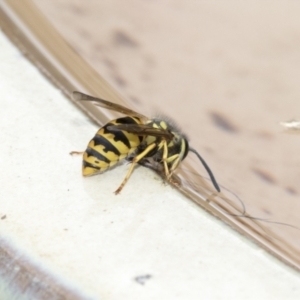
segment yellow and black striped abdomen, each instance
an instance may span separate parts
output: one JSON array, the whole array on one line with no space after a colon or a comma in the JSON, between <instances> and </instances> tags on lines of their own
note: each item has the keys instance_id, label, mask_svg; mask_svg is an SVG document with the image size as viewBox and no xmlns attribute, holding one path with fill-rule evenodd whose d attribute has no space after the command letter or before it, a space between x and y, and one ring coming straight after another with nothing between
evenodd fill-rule
<instances>
[{"instance_id":1,"label":"yellow and black striped abdomen","mask_svg":"<svg viewBox=\"0 0 300 300\"><path fill-rule=\"evenodd\" d=\"M137 135L132 133L129 133L123 130L110 130L108 127L112 125L116 126L119 124L141 124L143 123L139 117L131 117L127 117L119 118L111 121L101 128L98 131L94 137L89 143L86 150L83 155L83 165L82 170L83 176L88 176L103 172L128 156L133 153L143 140L143 137Z\"/></svg>"}]
</instances>

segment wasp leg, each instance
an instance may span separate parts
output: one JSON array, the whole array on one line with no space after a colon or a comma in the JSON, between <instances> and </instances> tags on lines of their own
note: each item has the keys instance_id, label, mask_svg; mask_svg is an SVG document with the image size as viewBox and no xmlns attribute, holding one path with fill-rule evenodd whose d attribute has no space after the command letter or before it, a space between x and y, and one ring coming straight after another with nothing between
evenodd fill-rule
<instances>
[{"instance_id":1,"label":"wasp leg","mask_svg":"<svg viewBox=\"0 0 300 300\"><path fill-rule=\"evenodd\" d=\"M172 161L174 161L172 164L170 171L172 174L174 171L178 166L180 162L180 158L178 154L174 155L171 157L168 158Z\"/></svg>"},{"instance_id":2,"label":"wasp leg","mask_svg":"<svg viewBox=\"0 0 300 300\"><path fill-rule=\"evenodd\" d=\"M169 178L171 177L174 171L178 166L180 162L180 159L178 154L176 154L170 157L168 157L167 161L168 163L172 163L171 168L169 168L169 172L170 172Z\"/></svg>"},{"instance_id":3,"label":"wasp leg","mask_svg":"<svg viewBox=\"0 0 300 300\"><path fill-rule=\"evenodd\" d=\"M163 145L163 161L165 172L165 174L168 180L169 176L170 178L170 174L169 169L167 163L168 155L168 151L167 142L164 140L162 141Z\"/></svg>"},{"instance_id":4,"label":"wasp leg","mask_svg":"<svg viewBox=\"0 0 300 300\"><path fill-rule=\"evenodd\" d=\"M156 143L152 143L142 152L133 158L132 161L131 165L128 171L126 176L123 181L119 187L115 192L116 195L120 193L123 188L128 180L136 164L137 163L143 158L152 150L156 147Z\"/></svg>"},{"instance_id":5,"label":"wasp leg","mask_svg":"<svg viewBox=\"0 0 300 300\"><path fill-rule=\"evenodd\" d=\"M163 153L163 161L165 172L166 177L169 182L170 180L172 175L174 171L177 167L180 161L179 155L178 154L168 157L168 151L167 142L165 141L163 141L163 148L164 146ZM171 168L168 167L168 163L172 163Z\"/></svg>"},{"instance_id":6,"label":"wasp leg","mask_svg":"<svg viewBox=\"0 0 300 300\"><path fill-rule=\"evenodd\" d=\"M85 152L83 151L72 151L68 154L73 155L81 155Z\"/></svg>"}]
</instances>

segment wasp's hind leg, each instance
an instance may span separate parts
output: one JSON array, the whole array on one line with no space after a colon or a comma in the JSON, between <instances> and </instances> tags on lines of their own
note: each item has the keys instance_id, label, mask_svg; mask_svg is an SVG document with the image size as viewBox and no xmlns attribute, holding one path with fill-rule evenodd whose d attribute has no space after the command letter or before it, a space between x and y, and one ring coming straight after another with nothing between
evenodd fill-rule
<instances>
[{"instance_id":1,"label":"wasp's hind leg","mask_svg":"<svg viewBox=\"0 0 300 300\"><path fill-rule=\"evenodd\" d=\"M135 166L138 162L142 159L151 151L156 147L156 144L154 143L147 146L147 147L144 151L139 154L132 159L131 165L126 175L126 176L121 184L118 189L114 192L116 195L119 194L127 182L130 177L131 173L132 173Z\"/></svg>"},{"instance_id":2,"label":"wasp's hind leg","mask_svg":"<svg viewBox=\"0 0 300 300\"><path fill-rule=\"evenodd\" d=\"M71 151L69 154L73 156L74 155L81 155L85 152L83 151Z\"/></svg>"}]
</instances>

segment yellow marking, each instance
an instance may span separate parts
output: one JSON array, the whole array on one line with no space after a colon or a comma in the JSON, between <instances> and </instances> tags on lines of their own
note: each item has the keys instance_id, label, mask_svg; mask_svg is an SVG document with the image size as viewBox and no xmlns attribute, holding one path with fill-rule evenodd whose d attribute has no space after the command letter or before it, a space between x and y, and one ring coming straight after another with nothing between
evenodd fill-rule
<instances>
[{"instance_id":1,"label":"yellow marking","mask_svg":"<svg viewBox=\"0 0 300 300\"><path fill-rule=\"evenodd\" d=\"M168 149L167 144L165 140L164 139L161 143L163 146L163 161L165 172L166 177L169 178L170 174L169 173L168 164L167 166L168 153Z\"/></svg>"},{"instance_id":2,"label":"yellow marking","mask_svg":"<svg viewBox=\"0 0 300 300\"><path fill-rule=\"evenodd\" d=\"M119 160L121 160L125 159L128 155L126 154L121 154L119 158ZM134 149L127 154L130 154L136 149Z\"/></svg>"},{"instance_id":3,"label":"yellow marking","mask_svg":"<svg viewBox=\"0 0 300 300\"><path fill-rule=\"evenodd\" d=\"M129 148L126 146L124 142L120 140L118 141L116 141L114 140L115 136L113 133L101 133L102 136L106 138L109 142L123 154L128 152L129 149L138 147L140 145L140 141L137 135L135 134L129 133L125 131L122 131L125 136L127 139L130 145L130 148Z\"/></svg>"},{"instance_id":4,"label":"yellow marking","mask_svg":"<svg viewBox=\"0 0 300 300\"><path fill-rule=\"evenodd\" d=\"M97 160L95 157L95 161L90 163L92 163L96 166L101 168L99 169L98 169L91 167L83 167L82 170L82 174L83 176L87 176L96 175L96 174L104 172L104 171L113 166L117 163L119 162L117 161L113 161L108 164L104 162L98 160L99 163L100 161L100 164L96 162ZM84 159L85 161L89 162L91 162L86 159Z\"/></svg>"},{"instance_id":5,"label":"yellow marking","mask_svg":"<svg viewBox=\"0 0 300 300\"><path fill-rule=\"evenodd\" d=\"M163 142L159 142L161 143L158 145L158 151L162 149L164 147L164 143ZM166 143L166 145L167 145L167 144Z\"/></svg>"},{"instance_id":6,"label":"yellow marking","mask_svg":"<svg viewBox=\"0 0 300 300\"><path fill-rule=\"evenodd\" d=\"M160 122L160 127L164 129L167 129L168 128L167 124L163 121Z\"/></svg>"},{"instance_id":7,"label":"yellow marking","mask_svg":"<svg viewBox=\"0 0 300 300\"><path fill-rule=\"evenodd\" d=\"M145 157L148 153L156 147L156 144L154 143L150 145L145 149L145 150L138 155L133 158L130 168L127 173L123 181L119 187L115 192L115 194L116 194L120 193L123 188L128 180L131 174L132 173L135 166L138 161Z\"/></svg>"},{"instance_id":8,"label":"yellow marking","mask_svg":"<svg viewBox=\"0 0 300 300\"><path fill-rule=\"evenodd\" d=\"M137 134L129 133L125 131L122 131L123 133L127 138L130 144L130 148L137 148L140 144L141 143L139 138Z\"/></svg>"},{"instance_id":9,"label":"yellow marking","mask_svg":"<svg viewBox=\"0 0 300 300\"><path fill-rule=\"evenodd\" d=\"M186 149L186 143L184 139L182 139L181 142L181 147L180 148L181 150L179 154L180 156L180 160L182 160Z\"/></svg>"},{"instance_id":10,"label":"yellow marking","mask_svg":"<svg viewBox=\"0 0 300 300\"><path fill-rule=\"evenodd\" d=\"M105 145L100 144L96 146L93 138L87 146L100 154L111 162L108 163L92 155L88 156L86 152L83 153L83 161L91 164L94 166L86 166L82 168L82 172L83 176L89 176L104 172L109 168L116 164L119 161L125 159L128 155L132 154L141 143L137 135L123 131L121 132L125 135L124 139L129 145L129 149L126 145L123 140L115 141L115 134L110 132L105 134L103 126L97 131L96 135L102 136L104 138L120 152L120 155L118 155L112 151L106 151ZM118 124L115 119L109 123ZM75 152L71 154L78 153Z\"/></svg>"},{"instance_id":11,"label":"yellow marking","mask_svg":"<svg viewBox=\"0 0 300 300\"><path fill-rule=\"evenodd\" d=\"M158 139L155 137L151 136L147 136L146 139L146 143L149 145L153 143L156 143L154 142Z\"/></svg>"},{"instance_id":12,"label":"yellow marking","mask_svg":"<svg viewBox=\"0 0 300 300\"><path fill-rule=\"evenodd\" d=\"M174 154L174 155L169 157L166 159L167 163L170 163L176 159L179 155L180 154Z\"/></svg>"},{"instance_id":13,"label":"yellow marking","mask_svg":"<svg viewBox=\"0 0 300 300\"><path fill-rule=\"evenodd\" d=\"M182 138L181 142L180 153L179 152L177 159L176 157L176 160L174 156L175 161L172 164L171 169L171 173L177 168L179 164L182 160L186 147L186 144L184 140Z\"/></svg>"},{"instance_id":14,"label":"yellow marking","mask_svg":"<svg viewBox=\"0 0 300 300\"><path fill-rule=\"evenodd\" d=\"M109 167L110 164L105 162L106 161L102 161L93 156L88 156L87 153L84 153L83 158L83 160L89 163L101 168L101 169L105 169Z\"/></svg>"},{"instance_id":15,"label":"yellow marking","mask_svg":"<svg viewBox=\"0 0 300 300\"><path fill-rule=\"evenodd\" d=\"M101 170L98 170L94 168L88 167L83 167L82 170L82 175L86 177L87 176L89 176L94 175L101 172Z\"/></svg>"},{"instance_id":16,"label":"yellow marking","mask_svg":"<svg viewBox=\"0 0 300 300\"><path fill-rule=\"evenodd\" d=\"M130 144L130 148L135 148L139 146L141 142L137 134L126 132L128 131L122 130L122 132L126 137L128 141ZM103 133L100 135L102 135L107 139L122 153L119 144L118 146L119 142L116 142L113 140L115 136L114 135L113 133L107 134L104 133L104 129L103 128ZM134 120L136 124L143 124L140 119L132 116L130 118ZM121 124L116 121L119 119L116 119L109 122L109 123L117 126ZM121 148L124 148L124 151L126 147L127 148L125 144L121 143L123 144L123 147L121 145Z\"/></svg>"},{"instance_id":17,"label":"yellow marking","mask_svg":"<svg viewBox=\"0 0 300 300\"><path fill-rule=\"evenodd\" d=\"M104 151L105 147L104 145L99 145L95 146L94 142L92 139L88 145L89 148L91 148L99 153L111 161L114 161L119 160L119 156L114 153L115 152L107 151L109 152ZM90 157L92 157L91 155Z\"/></svg>"},{"instance_id":18,"label":"yellow marking","mask_svg":"<svg viewBox=\"0 0 300 300\"><path fill-rule=\"evenodd\" d=\"M171 170L170 168L171 173L177 168L181 160L179 155L176 160L172 163Z\"/></svg>"},{"instance_id":19,"label":"yellow marking","mask_svg":"<svg viewBox=\"0 0 300 300\"><path fill-rule=\"evenodd\" d=\"M121 155L122 154L128 153L129 149L121 140L117 141L114 140L115 136L112 132L106 133L104 132L104 128L100 128L96 134L102 136L107 140L116 148L120 151ZM139 146L140 145L140 141L138 136L136 134L130 133L127 132L122 130L122 132L125 136L127 139L130 145L130 148L135 148ZM114 122L116 120L109 122L112 124L118 125L118 123Z\"/></svg>"},{"instance_id":20,"label":"yellow marking","mask_svg":"<svg viewBox=\"0 0 300 300\"><path fill-rule=\"evenodd\" d=\"M114 161L109 164L109 168L113 166L117 163L118 163L118 161Z\"/></svg>"}]
</instances>

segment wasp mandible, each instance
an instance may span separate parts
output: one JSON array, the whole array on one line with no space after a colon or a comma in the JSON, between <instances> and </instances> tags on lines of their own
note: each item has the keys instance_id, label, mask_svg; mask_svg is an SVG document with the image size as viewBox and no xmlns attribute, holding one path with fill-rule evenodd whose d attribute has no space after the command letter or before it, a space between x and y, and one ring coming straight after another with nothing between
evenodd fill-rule
<instances>
[{"instance_id":1,"label":"wasp mandible","mask_svg":"<svg viewBox=\"0 0 300 300\"><path fill-rule=\"evenodd\" d=\"M125 159L130 161L131 165L122 183L114 193L119 194L128 180L137 163L146 166L153 164L159 165L163 171L166 178L169 182L174 171L185 158L189 151L194 153L202 163L209 175L216 190L220 192L219 186L215 179L213 174L206 163L196 150L190 147L186 135L181 132L170 120L159 118L150 119L141 114L120 105L76 91L73 91L73 98L77 101L90 101L101 107L121 113L127 116L110 121L97 131L97 133L89 143L83 155L83 159L82 172L83 176L89 176L101 173Z\"/></svg>"}]
</instances>

